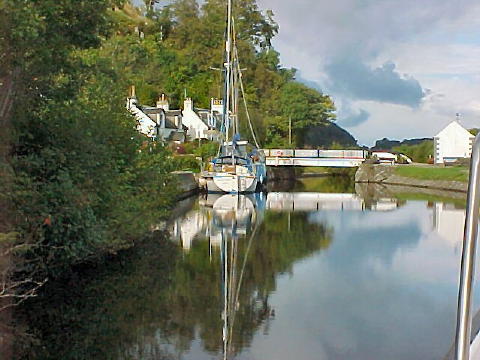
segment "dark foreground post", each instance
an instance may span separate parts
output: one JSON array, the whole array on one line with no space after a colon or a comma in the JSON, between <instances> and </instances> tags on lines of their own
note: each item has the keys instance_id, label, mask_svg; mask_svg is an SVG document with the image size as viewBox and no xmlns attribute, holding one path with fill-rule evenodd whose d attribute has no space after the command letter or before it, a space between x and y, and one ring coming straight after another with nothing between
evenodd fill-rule
<instances>
[{"instance_id":1,"label":"dark foreground post","mask_svg":"<svg viewBox=\"0 0 480 360\"><path fill-rule=\"evenodd\" d=\"M455 360L469 360L470 350L472 319L472 289L474 277L478 222L479 220L480 194L480 136L477 136L472 149L470 175L468 191L466 215L463 244L458 304L457 315L457 324L455 344Z\"/></svg>"}]
</instances>

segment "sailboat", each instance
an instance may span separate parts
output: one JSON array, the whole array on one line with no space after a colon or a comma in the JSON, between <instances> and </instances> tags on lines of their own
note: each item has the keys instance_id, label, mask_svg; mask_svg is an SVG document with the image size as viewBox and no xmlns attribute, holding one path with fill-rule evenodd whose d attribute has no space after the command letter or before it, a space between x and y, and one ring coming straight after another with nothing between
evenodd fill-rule
<instances>
[{"instance_id":1,"label":"sailboat","mask_svg":"<svg viewBox=\"0 0 480 360\"><path fill-rule=\"evenodd\" d=\"M240 66L234 26L234 20L232 14L232 0L228 0L227 10L228 16L227 23L224 71L225 89L223 99L223 121L222 128L224 136L224 140L220 147L216 157L208 164L208 169L201 174L201 180L209 193L253 193L260 189L266 182L267 174L264 154L260 149L254 132L245 98L242 76L242 71ZM239 131L238 102L240 90L244 102L246 115L255 145L251 145L247 140L242 140Z\"/></svg>"}]
</instances>

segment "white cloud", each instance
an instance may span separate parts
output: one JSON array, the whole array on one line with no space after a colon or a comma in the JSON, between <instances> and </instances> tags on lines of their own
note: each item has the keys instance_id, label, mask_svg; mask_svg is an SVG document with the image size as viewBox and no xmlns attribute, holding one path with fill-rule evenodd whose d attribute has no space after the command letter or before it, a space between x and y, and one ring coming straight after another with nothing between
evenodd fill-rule
<instances>
[{"instance_id":1,"label":"white cloud","mask_svg":"<svg viewBox=\"0 0 480 360\"><path fill-rule=\"evenodd\" d=\"M480 3L473 0L450 1L446 0L339 0L335 2L300 0L293 2L281 2L274 0L259 0L260 7L273 9L280 27L280 32L274 44L281 53L284 65L299 68L303 78L319 82L320 87L325 88L332 94L337 103L349 104L349 108L339 112L345 115L344 124L361 143L369 143L378 138L388 137L400 139L405 137L432 136L452 119L457 111L464 114L463 124L469 127L480 126L480 102L477 98L480 91L478 83L480 79L480 31ZM395 105L399 103L414 103L405 101L406 90L415 90L418 97L418 88L406 87L397 81L398 88L391 87L388 101L395 104L380 103L381 98L355 96L332 86L339 74L328 74L325 70L327 65L339 59L357 62L359 67L375 69L390 61L396 65L395 71L400 79L411 79L410 86L416 81L428 95L424 97L418 109ZM370 112L370 119L361 123L354 115L364 115ZM366 94L370 85L381 90L382 84L365 84ZM355 88L356 95L363 90L360 86ZM354 101L366 98L373 101ZM396 90L400 100L394 98Z\"/></svg>"}]
</instances>

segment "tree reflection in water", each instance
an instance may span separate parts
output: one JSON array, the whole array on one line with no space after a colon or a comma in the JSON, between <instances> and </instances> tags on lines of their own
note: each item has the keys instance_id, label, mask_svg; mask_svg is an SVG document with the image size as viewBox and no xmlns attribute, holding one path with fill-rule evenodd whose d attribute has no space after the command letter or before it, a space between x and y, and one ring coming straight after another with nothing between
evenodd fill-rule
<instances>
[{"instance_id":1,"label":"tree reflection in water","mask_svg":"<svg viewBox=\"0 0 480 360\"><path fill-rule=\"evenodd\" d=\"M198 209L208 219L205 231L195 237L188 251L183 251L175 242L167 241L167 233L157 233L137 247L111 259L101 266L90 265L77 269L67 280L50 283L42 297L28 303L17 311L17 321L27 325L33 340L27 344L16 342L17 358L40 359L177 359L188 353L194 344L200 341L204 351L211 356L233 358L251 343L254 334L258 331L268 332L269 323L274 317L274 310L269 303L269 295L276 290L276 280L279 274L290 272L295 262L328 247L331 241L331 230L323 224L309 223L306 212L281 212L265 211L263 206L254 197L219 206L205 202ZM221 338L225 330L226 345Z\"/></svg>"}]
</instances>

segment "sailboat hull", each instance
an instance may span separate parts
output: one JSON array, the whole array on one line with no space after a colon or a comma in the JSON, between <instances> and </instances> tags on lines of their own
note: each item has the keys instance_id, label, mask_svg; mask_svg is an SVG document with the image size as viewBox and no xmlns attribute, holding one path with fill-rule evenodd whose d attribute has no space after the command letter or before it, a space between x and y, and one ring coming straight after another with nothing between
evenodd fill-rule
<instances>
[{"instance_id":1,"label":"sailboat hull","mask_svg":"<svg viewBox=\"0 0 480 360\"><path fill-rule=\"evenodd\" d=\"M223 173L217 173L211 178L207 180L207 188L208 192L236 193L252 193L256 191L257 185L257 180L254 176L250 175L233 174Z\"/></svg>"}]
</instances>

